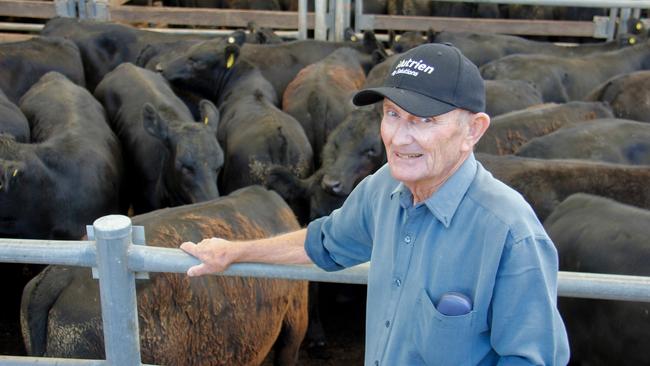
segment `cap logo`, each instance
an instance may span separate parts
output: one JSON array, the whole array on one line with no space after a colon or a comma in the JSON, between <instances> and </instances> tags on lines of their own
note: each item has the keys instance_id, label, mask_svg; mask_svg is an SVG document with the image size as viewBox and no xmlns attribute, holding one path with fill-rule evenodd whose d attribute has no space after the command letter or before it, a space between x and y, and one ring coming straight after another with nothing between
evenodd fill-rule
<instances>
[{"instance_id":1,"label":"cap logo","mask_svg":"<svg viewBox=\"0 0 650 366\"><path fill-rule=\"evenodd\" d=\"M430 74L434 71L434 67L427 64L422 61L424 60L415 61L410 58L399 61L395 68L391 74L392 77L398 74L406 74L414 76L418 76L421 71Z\"/></svg>"}]
</instances>

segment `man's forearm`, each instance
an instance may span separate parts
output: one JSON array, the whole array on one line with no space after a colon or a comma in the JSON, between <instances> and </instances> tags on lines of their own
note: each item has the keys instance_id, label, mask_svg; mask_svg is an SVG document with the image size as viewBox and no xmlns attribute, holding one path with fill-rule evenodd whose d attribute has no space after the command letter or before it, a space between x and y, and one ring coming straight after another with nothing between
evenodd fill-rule
<instances>
[{"instance_id":1,"label":"man's forearm","mask_svg":"<svg viewBox=\"0 0 650 366\"><path fill-rule=\"evenodd\" d=\"M233 242L234 250L232 263L241 262L269 263L276 264L308 264L313 263L305 251L306 229L302 229L297 231L283 234L274 237L249 241Z\"/></svg>"},{"instance_id":2,"label":"man's forearm","mask_svg":"<svg viewBox=\"0 0 650 366\"><path fill-rule=\"evenodd\" d=\"M243 241L230 241L218 238L211 238L205 239L198 243L186 242L181 244L181 249L198 258L202 263L191 267L186 274L193 276L198 276L206 274L225 271L231 264L241 262L250 262L280 264L307 264L312 263L305 250L306 228L296 231L269 238Z\"/></svg>"}]
</instances>

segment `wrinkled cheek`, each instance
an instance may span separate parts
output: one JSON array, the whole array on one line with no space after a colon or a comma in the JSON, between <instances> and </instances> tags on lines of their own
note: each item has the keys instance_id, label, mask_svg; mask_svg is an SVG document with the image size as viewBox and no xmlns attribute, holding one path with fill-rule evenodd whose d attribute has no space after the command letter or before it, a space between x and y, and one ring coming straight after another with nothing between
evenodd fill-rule
<instances>
[{"instance_id":1,"label":"wrinkled cheek","mask_svg":"<svg viewBox=\"0 0 650 366\"><path fill-rule=\"evenodd\" d=\"M390 153L390 145L391 139L388 133L382 123L382 127L380 133L383 144L387 155L391 154Z\"/></svg>"}]
</instances>

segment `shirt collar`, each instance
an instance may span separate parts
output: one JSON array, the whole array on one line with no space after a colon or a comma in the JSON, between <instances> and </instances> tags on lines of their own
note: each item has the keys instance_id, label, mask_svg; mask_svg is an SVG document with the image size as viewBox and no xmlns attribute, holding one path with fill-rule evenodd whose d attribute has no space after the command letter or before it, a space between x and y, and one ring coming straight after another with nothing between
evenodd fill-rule
<instances>
[{"instance_id":1,"label":"shirt collar","mask_svg":"<svg viewBox=\"0 0 650 366\"><path fill-rule=\"evenodd\" d=\"M423 202L429 209L436 218L448 228L455 213L469 187L474 179L477 169L477 163L472 152L459 168L433 195ZM399 194L401 206L405 208L412 206L412 194L404 184L400 182L390 195L391 199L397 194Z\"/></svg>"}]
</instances>

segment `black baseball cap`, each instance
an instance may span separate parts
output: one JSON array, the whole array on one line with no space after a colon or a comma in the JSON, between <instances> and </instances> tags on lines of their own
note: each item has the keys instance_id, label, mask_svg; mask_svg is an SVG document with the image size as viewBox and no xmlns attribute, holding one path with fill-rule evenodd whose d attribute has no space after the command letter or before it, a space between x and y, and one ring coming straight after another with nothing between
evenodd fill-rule
<instances>
[{"instance_id":1,"label":"black baseball cap","mask_svg":"<svg viewBox=\"0 0 650 366\"><path fill-rule=\"evenodd\" d=\"M436 116L458 108L467 110L471 112L485 112L485 85L478 68L455 47L449 44L437 43L428 43L416 47L402 54L393 64L381 87L362 89L353 96L353 103L358 106L362 106L378 102L386 97L403 109L414 115L422 117Z\"/></svg>"}]
</instances>

